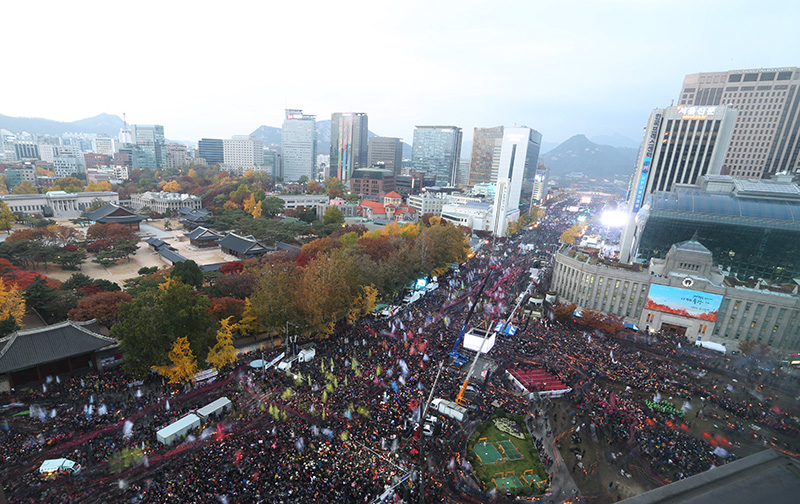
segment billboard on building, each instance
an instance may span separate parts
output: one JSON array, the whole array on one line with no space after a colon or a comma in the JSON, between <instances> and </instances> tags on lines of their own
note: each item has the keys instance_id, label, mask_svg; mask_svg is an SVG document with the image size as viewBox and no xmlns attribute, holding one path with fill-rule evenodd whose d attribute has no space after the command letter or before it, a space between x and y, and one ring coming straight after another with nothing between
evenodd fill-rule
<instances>
[{"instance_id":1,"label":"billboard on building","mask_svg":"<svg viewBox=\"0 0 800 504\"><path fill-rule=\"evenodd\" d=\"M655 284L651 284L646 303L644 308L709 321L715 321L724 296L685 289Z\"/></svg>"}]
</instances>

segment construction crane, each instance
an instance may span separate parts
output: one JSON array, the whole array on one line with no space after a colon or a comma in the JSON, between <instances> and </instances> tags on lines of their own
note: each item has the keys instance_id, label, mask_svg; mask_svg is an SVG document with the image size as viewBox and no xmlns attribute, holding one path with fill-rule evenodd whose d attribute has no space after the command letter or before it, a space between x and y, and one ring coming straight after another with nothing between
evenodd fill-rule
<instances>
[{"instance_id":1,"label":"construction crane","mask_svg":"<svg viewBox=\"0 0 800 504\"><path fill-rule=\"evenodd\" d=\"M460 366L467 362L468 358L462 354L458 350L468 326L468 324L473 315L483 291L488 283L490 278L497 266L489 266L489 269L480 286L472 306L469 310L465 319L461 330L449 355L453 358L456 365Z\"/></svg>"},{"instance_id":2,"label":"construction crane","mask_svg":"<svg viewBox=\"0 0 800 504\"><path fill-rule=\"evenodd\" d=\"M461 388L455 399L455 402L463 406L468 406L464 400L464 394L476 365L479 357L483 350L485 344L488 340L492 333L492 326L490 322L490 325L483 337L479 350L476 354L471 366L466 375ZM499 328L506 331L514 316L519 309L522 303L527 297L533 289L533 283L531 283L523 294L520 296L516 305L507 318L504 323L495 325L493 330L497 331Z\"/></svg>"}]
</instances>

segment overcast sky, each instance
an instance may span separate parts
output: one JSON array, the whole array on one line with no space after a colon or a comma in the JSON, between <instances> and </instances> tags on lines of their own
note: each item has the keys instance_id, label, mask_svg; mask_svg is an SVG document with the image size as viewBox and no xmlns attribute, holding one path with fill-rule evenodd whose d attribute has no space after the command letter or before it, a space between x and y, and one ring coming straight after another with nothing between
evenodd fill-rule
<instances>
[{"instance_id":1,"label":"overcast sky","mask_svg":"<svg viewBox=\"0 0 800 504\"><path fill-rule=\"evenodd\" d=\"M113 2L7 1L0 9L3 47L0 114L70 121L105 113L126 114L130 123L163 124L167 138L186 141L250 133L260 125L281 126L284 108L299 108L324 120L337 111L367 112L371 131L381 135L402 137L410 144L415 124L452 124L463 128L468 139L474 127L526 125L542 132L544 142L560 142L579 132L590 136L620 134L638 141L651 110L677 99L685 73L800 65L800 4L796 1L639 0L405 1L178 1L174 0Z\"/></svg>"}]
</instances>

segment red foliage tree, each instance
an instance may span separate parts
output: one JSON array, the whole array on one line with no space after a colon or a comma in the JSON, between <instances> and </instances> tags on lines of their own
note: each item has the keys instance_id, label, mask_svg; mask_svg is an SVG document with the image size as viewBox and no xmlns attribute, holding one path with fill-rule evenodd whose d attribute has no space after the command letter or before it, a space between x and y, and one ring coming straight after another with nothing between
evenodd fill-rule
<instances>
[{"instance_id":1,"label":"red foliage tree","mask_svg":"<svg viewBox=\"0 0 800 504\"><path fill-rule=\"evenodd\" d=\"M380 237L366 237L359 240L358 244L362 253L367 255L377 262L381 262L391 257L396 252L396 248L390 241L388 236L382 236Z\"/></svg>"},{"instance_id":2,"label":"red foliage tree","mask_svg":"<svg viewBox=\"0 0 800 504\"><path fill-rule=\"evenodd\" d=\"M91 226L87 229L87 239L95 241L98 240L107 240L113 244L122 241L131 240L138 241L138 237L133 229L118 223L98 223Z\"/></svg>"},{"instance_id":3,"label":"red foliage tree","mask_svg":"<svg viewBox=\"0 0 800 504\"><path fill-rule=\"evenodd\" d=\"M129 293L118 291L112 292L100 292L96 294L82 299L78 302L77 307L69 311L68 315L70 319L78 321L97 319L100 324L110 327L119 321L119 306L122 301L131 302L133 299Z\"/></svg>"},{"instance_id":4,"label":"red foliage tree","mask_svg":"<svg viewBox=\"0 0 800 504\"><path fill-rule=\"evenodd\" d=\"M112 243L108 240L104 239L100 239L92 242L86 245L86 251L93 254L97 254L105 250L108 250L112 248Z\"/></svg>"},{"instance_id":5,"label":"red foliage tree","mask_svg":"<svg viewBox=\"0 0 800 504\"><path fill-rule=\"evenodd\" d=\"M59 288L60 284L57 280L52 279L33 271L16 269L5 272L2 276L5 283L16 285L21 290L23 290L29 286L36 278L41 277L50 288Z\"/></svg>"},{"instance_id":6,"label":"red foliage tree","mask_svg":"<svg viewBox=\"0 0 800 504\"><path fill-rule=\"evenodd\" d=\"M241 318L245 305L245 301L231 297L227 297L211 298L209 311L216 320L222 320L230 316L233 316L233 322L238 322Z\"/></svg>"},{"instance_id":7,"label":"red foliage tree","mask_svg":"<svg viewBox=\"0 0 800 504\"><path fill-rule=\"evenodd\" d=\"M243 300L252 295L256 288L258 280L254 274L250 273L234 273L221 276L216 279L214 284L217 291L222 297L231 297Z\"/></svg>"},{"instance_id":8,"label":"red foliage tree","mask_svg":"<svg viewBox=\"0 0 800 504\"><path fill-rule=\"evenodd\" d=\"M243 271L244 267L243 263L240 261L235 261L231 262L228 262L219 267L219 272L223 274L240 273Z\"/></svg>"}]
</instances>

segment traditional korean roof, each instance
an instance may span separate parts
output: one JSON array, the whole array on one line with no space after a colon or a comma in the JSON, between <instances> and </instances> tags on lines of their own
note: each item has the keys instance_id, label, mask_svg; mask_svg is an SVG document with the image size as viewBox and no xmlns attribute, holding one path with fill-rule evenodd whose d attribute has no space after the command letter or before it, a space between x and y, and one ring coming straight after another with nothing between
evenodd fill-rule
<instances>
[{"instance_id":1,"label":"traditional korean roof","mask_svg":"<svg viewBox=\"0 0 800 504\"><path fill-rule=\"evenodd\" d=\"M118 343L116 340L95 332L89 328L96 328L96 321L79 322L69 321L40 328L16 331L0 340L0 373L7 373L25 369L98 350Z\"/></svg>"},{"instance_id":2,"label":"traditional korean roof","mask_svg":"<svg viewBox=\"0 0 800 504\"><path fill-rule=\"evenodd\" d=\"M230 233L216 242L222 247L234 251L240 254L254 255L264 253L270 250L265 245L259 242L253 236L241 236L234 233Z\"/></svg>"},{"instance_id":3,"label":"traditional korean roof","mask_svg":"<svg viewBox=\"0 0 800 504\"><path fill-rule=\"evenodd\" d=\"M223 237L223 235L207 228L201 226L196 228L192 231L188 233L184 233L184 235L191 240L218 240Z\"/></svg>"},{"instance_id":4,"label":"traditional korean roof","mask_svg":"<svg viewBox=\"0 0 800 504\"><path fill-rule=\"evenodd\" d=\"M140 222L146 219L145 217L138 215L123 207L112 203L108 203L95 211L85 213L86 217L91 220L100 223L123 223Z\"/></svg>"}]
</instances>

